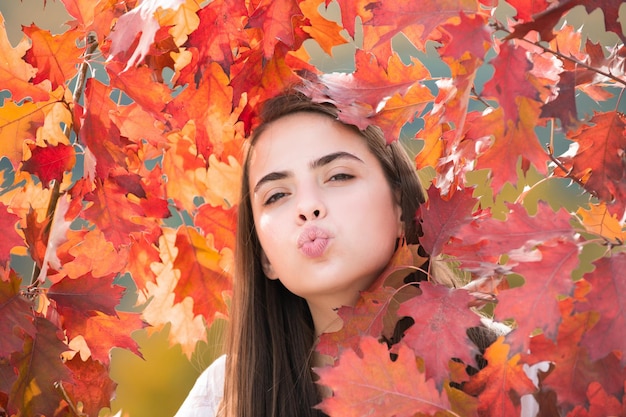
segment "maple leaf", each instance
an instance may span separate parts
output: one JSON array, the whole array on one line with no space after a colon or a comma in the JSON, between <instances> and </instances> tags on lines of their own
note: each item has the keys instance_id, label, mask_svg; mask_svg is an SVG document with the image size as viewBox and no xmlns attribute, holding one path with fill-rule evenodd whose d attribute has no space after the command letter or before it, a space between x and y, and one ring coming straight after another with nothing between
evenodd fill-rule
<instances>
[{"instance_id":1,"label":"maple leaf","mask_svg":"<svg viewBox=\"0 0 626 417\"><path fill-rule=\"evenodd\" d=\"M626 145L626 118L623 114L613 111L603 113L595 113L591 120L592 125L585 125L577 132L568 138L578 144L578 149L573 157L561 158L562 162L569 171L567 175L582 180L584 188L604 201L608 203L609 211L621 217L626 209L626 168L623 163L622 159Z\"/></svg>"},{"instance_id":2,"label":"maple leaf","mask_svg":"<svg viewBox=\"0 0 626 417\"><path fill-rule=\"evenodd\" d=\"M602 358L613 351L626 352L626 340L623 336L626 332L626 283L622 276L622 272L626 266L626 253L621 252L609 257L604 257L594 263L595 269L583 277L593 286L587 298L587 303L581 303L576 311L597 311L600 315L598 322L583 336L582 343L589 351L592 359ZM626 365L626 355L621 355L622 366Z\"/></svg>"},{"instance_id":3,"label":"maple leaf","mask_svg":"<svg viewBox=\"0 0 626 417\"><path fill-rule=\"evenodd\" d=\"M2 89L8 89L11 93L14 100L19 102L29 97L33 101L43 101L48 100L50 87L49 83L40 83L37 85L33 84L31 80L36 76L37 70L22 59L29 46L29 41L25 38L20 42L16 48L12 47L7 37L4 27L4 18L0 13L0 51L3 58L0 64L0 85L2 85Z\"/></svg>"},{"instance_id":4,"label":"maple leaf","mask_svg":"<svg viewBox=\"0 0 626 417\"><path fill-rule=\"evenodd\" d=\"M62 395L53 387L60 382L72 382L71 374L61 360L61 354L70 348L61 341L62 331L45 318L37 317L35 321L36 333L32 336L25 336L24 347L20 352L14 353L11 357L11 364L18 370L18 378L13 387L9 399L8 410L10 414L18 411L23 415L53 415L58 410Z\"/></svg>"},{"instance_id":5,"label":"maple leaf","mask_svg":"<svg viewBox=\"0 0 626 417\"><path fill-rule=\"evenodd\" d=\"M110 402L114 395L116 384L109 376L109 370L101 363L92 359L91 357L83 361L78 354L64 363L72 373L72 382L63 384L64 389L76 405L79 401L83 403L83 411L86 415L95 416L105 407L110 407Z\"/></svg>"},{"instance_id":6,"label":"maple leaf","mask_svg":"<svg viewBox=\"0 0 626 417\"><path fill-rule=\"evenodd\" d=\"M34 338L36 329L33 323L32 312L32 305L26 299L22 297L20 288L21 280L13 271L10 271L7 281L0 279L0 332L3 336L0 340L0 357L8 357L10 353L22 350L24 340L19 336L22 332Z\"/></svg>"},{"instance_id":7,"label":"maple leaf","mask_svg":"<svg viewBox=\"0 0 626 417\"><path fill-rule=\"evenodd\" d=\"M203 315L210 323L216 314L221 313L226 314L226 305L223 294L231 289L231 280L230 273L224 269L222 253L218 252L207 240L194 229L189 227L180 227L177 234L176 245L178 252L173 266L181 271L181 275L176 287L175 296L175 302L179 302L189 295L194 301L194 313Z\"/></svg>"},{"instance_id":8,"label":"maple leaf","mask_svg":"<svg viewBox=\"0 0 626 417\"><path fill-rule=\"evenodd\" d=\"M274 53L277 43L281 42L293 50L297 49L296 38L294 33L293 20L301 18L302 14L297 1L293 0L276 1L270 0L261 0L255 5L248 22L248 27L262 29L263 33L262 48L265 58L270 58Z\"/></svg>"},{"instance_id":9,"label":"maple leaf","mask_svg":"<svg viewBox=\"0 0 626 417\"><path fill-rule=\"evenodd\" d=\"M495 72L492 78L485 83L483 91L484 96L496 98L503 110L504 120L518 120L523 114L517 102L522 98L534 100L538 100L538 92L532 83L534 77L529 73L533 66L532 62L527 58L527 50L513 43L505 43L499 46L499 51L496 57L489 62L494 68Z\"/></svg>"},{"instance_id":10,"label":"maple leaf","mask_svg":"<svg viewBox=\"0 0 626 417\"><path fill-rule=\"evenodd\" d=\"M520 414L519 399L522 395L529 394L535 391L536 387L526 375L521 364L519 364L520 354L515 355L509 359L509 345L505 344L502 336L486 349L484 356L487 362L487 366L471 377L470 381L464 385L464 391L472 395L477 395L480 401L478 409L480 416L511 416Z\"/></svg>"},{"instance_id":11,"label":"maple leaf","mask_svg":"<svg viewBox=\"0 0 626 417\"><path fill-rule=\"evenodd\" d=\"M443 45L439 52L445 60L449 56L461 61L465 54L469 53L471 57L479 58L482 61L491 44L491 34L488 29L486 16L482 15L478 15L469 16L462 11L459 14L460 18L460 22L442 24L440 30L442 34L439 40ZM444 38L443 34L447 35Z\"/></svg>"},{"instance_id":12,"label":"maple leaf","mask_svg":"<svg viewBox=\"0 0 626 417\"><path fill-rule=\"evenodd\" d=\"M82 50L76 46L76 40L80 35L77 30L69 30L59 35L52 35L49 31L43 30L33 25L22 29L25 34L31 39L32 43L31 47L26 54L25 60L37 69L37 74L32 81L32 83L39 83L45 80L50 80L53 90L56 90L58 86L64 86L67 81L72 79L76 75L81 58Z\"/></svg>"},{"instance_id":13,"label":"maple leaf","mask_svg":"<svg viewBox=\"0 0 626 417\"><path fill-rule=\"evenodd\" d=\"M560 315L557 301L560 296L569 295L573 290L572 272L578 265L580 248L575 243L558 241L539 245L536 250L540 252L541 259L536 262L523 262L513 268L514 272L521 274L526 280L522 287L509 289L499 294L495 313L496 317L516 319L517 328L506 337L514 351L526 350L529 342L529 336L539 327L547 337L554 338L556 333Z\"/></svg>"},{"instance_id":14,"label":"maple leaf","mask_svg":"<svg viewBox=\"0 0 626 417\"><path fill-rule=\"evenodd\" d=\"M10 251L16 246L24 246L24 241L17 232L15 227L20 217L8 211L8 207L1 203L0 204L0 228L3 232L3 237L0 242L0 266L6 266L10 259Z\"/></svg>"},{"instance_id":15,"label":"maple leaf","mask_svg":"<svg viewBox=\"0 0 626 417\"><path fill-rule=\"evenodd\" d=\"M72 146L61 143L55 146L49 145L44 147L33 144L28 144L32 154L30 158L24 162L22 169L27 172L37 175L46 188L52 180L61 182L64 172L72 170L76 162L76 155Z\"/></svg>"},{"instance_id":16,"label":"maple leaf","mask_svg":"<svg viewBox=\"0 0 626 417\"><path fill-rule=\"evenodd\" d=\"M438 391L433 381L426 379L424 373L419 370L415 354L407 346L400 344L397 360L392 361L389 356L389 352L385 345L378 343L376 339L368 336L362 338L360 345L361 356L357 355L354 350L345 350L335 367L314 368L320 378L319 383L333 389L333 396L326 398L317 407L328 415L361 417L368 415L406 417L414 416L418 412L431 414L448 411L450 407L446 394Z\"/></svg>"},{"instance_id":17,"label":"maple leaf","mask_svg":"<svg viewBox=\"0 0 626 417\"><path fill-rule=\"evenodd\" d=\"M479 352L467 335L467 329L481 326L479 316L470 310L469 306L473 298L467 291L459 289L451 289L441 285L435 285L428 282L421 282L420 287L422 294L402 303L397 314L410 317L414 320L414 324L406 331L402 341L408 346L419 356L424 359L425 375L427 379L433 378L440 386L449 374L449 363L452 358L459 359L467 365L475 364L474 355Z\"/></svg>"},{"instance_id":18,"label":"maple leaf","mask_svg":"<svg viewBox=\"0 0 626 417\"><path fill-rule=\"evenodd\" d=\"M449 199L443 199L435 187L431 186L427 191L428 197L427 203L419 207L415 217L420 221L423 234L420 238L420 243L429 254L434 257L439 255L444 252L444 247L463 225L468 224L473 220L472 214L477 202L471 195L472 189L465 189L458 191Z\"/></svg>"}]
</instances>

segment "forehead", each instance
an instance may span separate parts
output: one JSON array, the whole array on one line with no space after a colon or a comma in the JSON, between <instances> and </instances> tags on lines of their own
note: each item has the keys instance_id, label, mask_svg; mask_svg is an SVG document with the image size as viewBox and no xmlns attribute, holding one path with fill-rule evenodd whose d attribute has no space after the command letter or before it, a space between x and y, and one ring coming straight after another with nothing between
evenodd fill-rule
<instances>
[{"instance_id":1,"label":"forehead","mask_svg":"<svg viewBox=\"0 0 626 417\"><path fill-rule=\"evenodd\" d=\"M302 164L306 164L320 157L339 151L350 152L362 159L375 160L374 156L368 147L366 139L358 132L327 116L318 113L300 112L285 116L269 124L266 128L257 138L251 150L249 163L251 180L256 175L263 175L270 171L290 170Z\"/></svg>"}]
</instances>

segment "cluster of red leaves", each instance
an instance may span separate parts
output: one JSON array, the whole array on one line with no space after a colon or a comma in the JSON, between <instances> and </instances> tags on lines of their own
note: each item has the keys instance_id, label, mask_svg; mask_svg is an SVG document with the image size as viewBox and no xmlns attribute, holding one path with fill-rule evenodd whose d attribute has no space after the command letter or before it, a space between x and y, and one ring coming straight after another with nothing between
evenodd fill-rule
<instances>
[{"instance_id":1,"label":"cluster of red leaves","mask_svg":"<svg viewBox=\"0 0 626 417\"><path fill-rule=\"evenodd\" d=\"M508 1L517 11L504 23L494 17L495 0L446 1L336 0L342 15L336 22L325 15L330 0L214 0L201 8L197 0L61 0L73 19L65 32L56 36L33 25L24 28L25 39L14 48L0 32L0 84L9 94L0 108L0 154L12 164L0 174L0 405L11 415L95 415L110 403L115 387L108 375L111 347L122 347L141 355L130 333L145 326L171 326L170 341L189 355L216 316L225 314L231 282L233 234L243 140L254 126L258 104L294 82L304 82L312 98L337 104L342 120L363 127L373 122L381 127L389 141L397 140L404 125L419 117L425 124L416 137L425 143L415 162L436 172L428 203L418 213L423 231L422 245L433 257L453 260L472 278L465 288L454 289L428 284L398 288L381 284L354 307L343 307L344 330L323 337L318 349L338 359L333 367L318 369L320 381L335 393L319 405L328 415L412 415L510 416L536 402L543 415L584 416L626 415L626 293L623 219L626 207L626 118L615 109L580 117L575 97L582 94L603 103L625 88L623 34L618 22L620 1ZM573 213L538 204L535 215L528 214L521 198L508 206L504 222L474 199L465 174L486 168L494 195L531 168L546 177L565 176L580 184L594 199L589 209ZM575 6L603 10L606 29L620 40L614 49L592 43L568 25L554 26ZM326 53L359 37L352 74L322 74L310 64L305 41L314 39ZM494 318L511 322L514 329L487 347L480 367L467 330L481 326L475 310L495 305ZM434 41L450 76L434 78L416 58L405 64L391 45L396 36L404 36L419 49ZM561 158L544 149L537 136L537 126L557 126L576 149ZM143 313L118 311L125 290L115 283L120 276L132 278ZM600 240L607 249L582 279L574 280L582 251ZM21 277L12 265L20 256L30 258L36 267L32 277ZM486 63L495 69L478 97L476 76ZM400 338L393 338L394 329L405 317L412 321ZM522 276L523 285L510 285L513 276Z\"/></svg>"}]
</instances>

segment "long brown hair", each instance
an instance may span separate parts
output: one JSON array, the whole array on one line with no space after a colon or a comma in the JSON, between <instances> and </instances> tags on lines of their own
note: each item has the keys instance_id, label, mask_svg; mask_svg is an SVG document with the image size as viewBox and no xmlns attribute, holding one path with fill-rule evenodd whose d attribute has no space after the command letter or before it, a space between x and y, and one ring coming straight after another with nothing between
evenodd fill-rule
<instances>
[{"instance_id":1,"label":"long brown hair","mask_svg":"<svg viewBox=\"0 0 626 417\"><path fill-rule=\"evenodd\" d=\"M226 417L250 417L254 416L289 417L324 416L313 407L321 400L311 372L311 356L315 341L313 321L305 300L287 290L280 281L267 279L264 274L261 262L261 246L254 226L249 187L249 157L247 157L243 167L242 190L238 217L234 291L231 309L231 324L227 343L226 382L220 415ZM381 130L373 125L362 131L348 124L348 126L361 134L371 151L379 160L391 188L400 199L407 243L418 243L420 231L414 218L417 208L424 200L424 195L412 163L399 143L386 144ZM291 90L265 103L261 113L261 123L252 136L248 150L248 156L256 141L270 123L284 116L298 112L314 112L338 120L338 110L331 104L313 102L303 94Z\"/></svg>"}]
</instances>

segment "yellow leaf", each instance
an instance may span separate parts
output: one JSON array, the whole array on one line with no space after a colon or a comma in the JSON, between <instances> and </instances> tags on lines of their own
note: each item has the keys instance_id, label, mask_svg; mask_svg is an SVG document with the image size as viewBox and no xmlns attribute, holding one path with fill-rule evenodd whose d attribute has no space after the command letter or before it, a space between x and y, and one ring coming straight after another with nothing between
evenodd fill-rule
<instances>
[{"instance_id":1,"label":"yellow leaf","mask_svg":"<svg viewBox=\"0 0 626 417\"><path fill-rule=\"evenodd\" d=\"M583 224L587 231L600 235L610 240L622 241L626 240L626 230L624 230L624 225L618 220L616 215L611 215L608 210L605 203L603 202L596 205L591 204L589 210L586 210L582 207L578 209L577 213L581 218Z\"/></svg>"}]
</instances>

